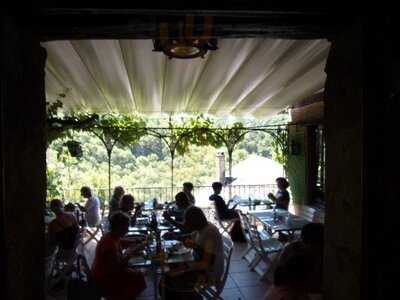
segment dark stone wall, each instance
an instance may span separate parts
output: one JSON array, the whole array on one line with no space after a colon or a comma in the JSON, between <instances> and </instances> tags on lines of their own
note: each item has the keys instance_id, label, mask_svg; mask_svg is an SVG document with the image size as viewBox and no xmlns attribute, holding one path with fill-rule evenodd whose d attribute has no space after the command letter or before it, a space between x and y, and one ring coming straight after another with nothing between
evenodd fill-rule
<instances>
[{"instance_id":1,"label":"dark stone wall","mask_svg":"<svg viewBox=\"0 0 400 300\"><path fill-rule=\"evenodd\" d=\"M400 221L399 216L398 204L400 198L399 179L400 158L397 143L399 127L398 120L398 113L400 109L400 44L398 40L400 26L398 18L385 16L378 18L370 18L364 27L364 33L366 37L364 46L365 59L368 63L364 68L365 91L364 92L365 98L363 106L364 120L364 164L363 173L364 185L363 230L362 299L390 299L394 293L398 293L398 279L400 275L400 241L398 230Z\"/></svg>"},{"instance_id":2,"label":"dark stone wall","mask_svg":"<svg viewBox=\"0 0 400 300\"><path fill-rule=\"evenodd\" d=\"M1 188L0 199L1 203L0 220L2 253L1 266L2 299L44 299L43 290L44 225L43 216L43 211L45 200L46 175L45 168L45 111L44 72L45 52L40 46L39 41L34 39L32 32L12 17L1 17L1 48L0 139Z\"/></svg>"},{"instance_id":3,"label":"dark stone wall","mask_svg":"<svg viewBox=\"0 0 400 300\"><path fill-rule=\"evenodd\" d=\"M398 127L398 112L400 108L400 45L397 38L399 29L399 20L389 17L363 17L351 28L347 30L333 42L327 66L327 76L325 103L325 113L327 145L327 190L325 267L324 276L326 299L389 299L397 291L400 268L400 240L398 236L399 221L397 205L400 195L398 184L400 161L397 145Z\"/></svg>"},{"instance_id":4,"label":"dark stone wall","mask_svg":"<svg viewBox=\"0 0 400 300\"><path fill-rule=\"evenodd\" d=\"M363 114L363 71L362 26L358 25L346 31L333 42L327 64L326 70L328 75L325 90L325 115L327 158L326 174L327 178L326 191L326 212L325 221L326 229L324 267L324 289L327 300L347 299L355 300L360 299L361 283L362 232L363 166Z\"/></svg>"}]
</instances>

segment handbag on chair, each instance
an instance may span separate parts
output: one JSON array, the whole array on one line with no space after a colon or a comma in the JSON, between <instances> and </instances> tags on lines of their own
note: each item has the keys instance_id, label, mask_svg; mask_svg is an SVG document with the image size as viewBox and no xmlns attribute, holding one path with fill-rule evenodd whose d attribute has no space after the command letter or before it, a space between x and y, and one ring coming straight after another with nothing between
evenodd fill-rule
<instances>
[{"instance_id":1,"label":"handbag on chair","mask_svg":"<svg viewBox=\"0 0 400 300\"><path fill-rule=\"evenodd\" d=\"M241 227L240 220L236 220L232 228L229 233L230 237L231 237L232 241L237 242L241 242L245 243L246 241L246 240L245 236Z\"/></svg>"}]
</instances>

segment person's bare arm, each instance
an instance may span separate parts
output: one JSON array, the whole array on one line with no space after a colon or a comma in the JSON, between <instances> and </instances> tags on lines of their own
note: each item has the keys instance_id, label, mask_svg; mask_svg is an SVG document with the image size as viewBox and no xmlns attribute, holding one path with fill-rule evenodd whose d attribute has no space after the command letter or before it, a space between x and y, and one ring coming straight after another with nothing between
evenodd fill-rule
<instances>
[{"instance_id":1,"label":"person's bare arm","mask_svg":"<svg viewBox=\"0 0 400 300\"><path fill-rule=\"evenodd\" d=\"M278 201L277 200L277 198L271 193L269 193L268 196L268 198L274 202Z\"/></svg>"},{"instance_id":2,"label":"person's bare arm","mask_svg":"<svg viewBox=\"0 0 400 300\"><path fill-rule=\"evenodd\" d=\"M167 211L163 213L163 216L166 220L179 229L183 231L187 230L186 229L184 224L176 221L173 219L172 218L170 214Z\"/></svg>"},{"instance_id":3,"label":"person's bare arm","mask_svg":"<svg viewBox=\"0 0 400 300\"><path fill-rule=\"evenodd\" d=\"M213 255L212 250L215 246L215 242L213 239L209 239L203 250L203 255L201 260L193 262L187 263L186 262L186 266L182 266L177 268L172 271L171 276L176 276L189 271L204 271L208 270L211 264L214 257L214 253ZM184 242L185 247L194 248L197 247L192 239L187 239Z\"/></svg>"},{"instance_id":4,"label":"person's bare arm","mask_svg":"<svg viewBox=\"0 0 400 300\"><path fill-rule=\"evenodd\" d=\"M211 262L213 256L207 252L203 252L203 259L200 261L195 262L185 263L185 265L180 266L168 272L168 275L173 277L176 276L180 275L186 272L193 271L205 271L208 269Z\"/></svg>"}]
</instances>

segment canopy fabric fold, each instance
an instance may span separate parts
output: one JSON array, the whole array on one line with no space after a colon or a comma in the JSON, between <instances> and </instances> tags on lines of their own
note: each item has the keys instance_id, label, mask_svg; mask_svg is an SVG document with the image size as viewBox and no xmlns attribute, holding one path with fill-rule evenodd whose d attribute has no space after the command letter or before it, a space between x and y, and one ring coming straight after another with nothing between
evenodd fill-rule
<instances>
[{"instance_id":1,"label":"canopy fabric fold","mask_svg":"<svg viewBox=\"0 0 400 300\"><path fill-rule=\"evenodd\" d=\"M249 38L247 39L219 39L219 49L208 53L205 58L187 59L170 59L160 52L153 52L152 40L79 40L46 42L42 44L47 50L46 77L46 100L52 102L59 98L59 94L66 94L62 101L67 111L105 113L109 112L154 114L159 113L208 113L220 116L234 115L267 118L298 102L324 89L326 77L324 70L330 46L327 40L289 40Z\"/></svg>"}]
</instances>

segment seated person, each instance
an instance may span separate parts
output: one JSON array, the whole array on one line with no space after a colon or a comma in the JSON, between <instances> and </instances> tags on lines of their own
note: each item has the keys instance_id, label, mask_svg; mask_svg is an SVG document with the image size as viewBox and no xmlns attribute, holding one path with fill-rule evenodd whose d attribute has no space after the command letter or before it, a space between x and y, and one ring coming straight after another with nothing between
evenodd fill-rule
<instances>
[{"instance_id":1,"label":"seated person","mask_svg":"<svg viewBox=\"0 0 400 300\"><path fill-rule=\"evenodd\" d=\"M214 194L209 197L209 200L214 201L216 211L218 215L218 217L222 220L226 220L238 218L240 217L235 209L237 205L237 203L233 208L229 209L228 207L230 202L229 201L227 205L224 200L220 195L222 188L222 183L218 182L213 182L212 185L213 191L214 189Z\"/></svg>"},{"instance_id":2,"label":"seated person","mask_svg":"<svg viewBox=\"0 0 400 300\"><path fill-rule=\"evenodd\" d=\"M75 204L74 204L71 202L70 202L64 206L64 211L67 212L75 214L77 208L76 208Z\"/></svg>"},{"instance_id":3,"label":"seated person","mask_svg":"<svg viewBox=\"0 0 400 300\"><path fill-rule=\"evenodd\" d=\"M95 256L91 271L94 281L98 283L104 291L106 298L112 300L127 300L135 299L146 287L144 276L141 272L128 268L128 262L131 257L137 255L143 248L144 244L139 244L127 249L124 254L122 251L124 245L121 241L128 231L129 225L129 218L125 213L117 212L110 218L110 225L111 231L105 234L97 244Z\"/></svg>"},{"instance_id":4,"label":"seated person","mask_svg":"<svg viewBox=\"0 0 400 300\"><path fill-rule=\"evenodd\" d=\"M135 207L135 203L134 198L131 194L127 194L122 197L120 202L119 205L119 212L125 213L129 218L130 220L130 226L134 226L136 225L137 217L140 215L141 211L141 207L140 205ZM128 245L133 242L133 243L144 240L146 236L142 234L136 234L133 236L126 237L121 240Z\"/></svg>"},{"instance_id":5,"label":"seated person","mask_svg":"<svg viewBox=\"0 0 400 300\"><path fill-rule=\"evenodd\" d=\"M85 212L85 216L87 224L90 227L96 227L100 222L101 217L100 216L100 201L97 197L93 195L91 189L87 186L85 186L81 188L81 195L82 197L87 199L84 207L80 206L79 208L83 211Z\"/></svg>"},{"instance_id":6,"label":"seated person","mask_svg":"<svg viewBox=\"0 0 400 300\"><path fill-rule=\"evenodd\" d=\"M179 229L184 232L185 232L189 231L185 223L186 221L186 216L185 216L189 208L192 206L187 196L184 192L179 192L175 197L177 209L181 211L181 218L171 219L174 214L174 213L171 209L164 211L163 216L166 220Z\"/></svg>"},{"instance_id":7,"label":"seated person","mask_svg":"<svg viewBox=\"0 0 400 300\"><path fill-rule=\"evenodd\" d=\"M194 205L195 203L195 198L192 193L194 188L193 184L190 182L187 182L183 183L183 191L187 196L191 205Z\"/></svg>"},{"instance_id":8,"label":"seated person","mask_svg":"<svg viewBox=\"0 0 400 300\"><path fill-rule=\"evenodd\" d=\"M134 197L130 194L127 194L122 197L120 202L119 203L119 211L124 213L129 216L130 220L130 226L135 226L137 217L140 212L140 210L136 208L135 210L135 201Z\"/></svg>"},{"instance_id":9,"label":"seated person","mask_svg":"<svg viewBox=\"0 0 400 300\"><path fill-rule=\"evenodd\" d=\"M113 213L118 211L119 209L119 204L125 192L122 186L118 186L114 188L114 191L111 199L109 203L109 215L110 217Z\"/></svg>"},{"instance_id":10,"label":"seated person","mask_svg":"<svg viewBox=\"0 0 400 300\"><path fill-rule=\"evenodd\" d=\"M78 241L79 227L76 219L73 214L65 212L64 210L62 201L58 199L53 199L50 203L50 207L51 211L55 214L56 218L48 224L48 241L50 246L59 246L61 250L68 251L74 251Z\"/></svg>"},{"instance_id":11,"label":"seated person","mask_svg":"<svg viewBox=\"0 0 400 300\"><path fill-rule=\"evenodd\" d=\"M268 194L268 198L275 202L276 203L276 207L277 209L281 209L288 210L288 208L290 200L290 196L287 190L289 186L289 185L288 181L284 178L280 177L276 179L277 186L278 188L278 192L274 195L271 193Z\"/></svg>"},{"instance_id":12,"label":"seated person","mask_svg":"<svg viewBox=\"0 0 400 300\"><path fill-rule=\"evenodd\" d=\"M176 267L166 274L165 283L165 299L187 299L196 297L196 293L190 292L197 283L214 283L219 280L223 274L224 268L224 257L222 236L216 226L208 222L202 210L197 207L191 207L186 214L186 226L193 233L184 240L185 247L194 248L194 253L195 261L187 263L183 266ZM179 290L185 290L189 292L183 293Z\"/></svg>"},{"instance_id":13,"label":"seated person","mask_svg":"<svg viewBox=\"0 0 400 300\"><path fill-rule=\"evenodd\" d=\"M311 300L307 294L305 286L305 279L308 275L309 271L308 266L308 260L306 255L304 251L299 251L296 255L292 256L287 260L285 264L277 267L274 273L274 280L273 284L269 289L265 297L265 300Z\"/></svg>"},{"instance_id":14,"label":"seated person","mask_svg":"<svg viewBox=\"0 0 400 300\"><path fill-rule=\"evenodd\" d=\"M309 223L302 228L300 240L292 242L285 246L280 255L276 266L284 266L289 259L299 253L304 252L308 259L308 267L310 271L307 278L305 278L305 286L308 292L313 293L320 293L322 290L322 273L324 234L324 225L320 223Z\"/></svg>"},{"instance_id":15,"label":"seated person","mask_svg":"<svg viewBox=\"0 0 400 300\"><path fill-rule=\"evenodd\" d=\"M230 232L229 233L231 237L234 242L246 242L246 240L243 232L238 213L235 209L236 205L233 208L229 209L228 206L223 199L220 195L222 188L222 184L219 182L215 182L211 185L215 193L209 197L209 200L214 201L216 212L220 220L229 220L236 219L236 220Z\"/></svg>"}]
</instances>

